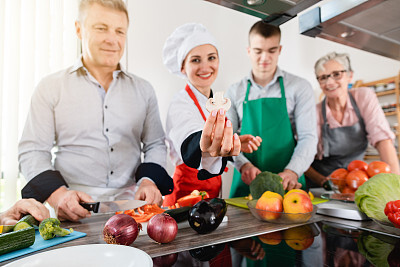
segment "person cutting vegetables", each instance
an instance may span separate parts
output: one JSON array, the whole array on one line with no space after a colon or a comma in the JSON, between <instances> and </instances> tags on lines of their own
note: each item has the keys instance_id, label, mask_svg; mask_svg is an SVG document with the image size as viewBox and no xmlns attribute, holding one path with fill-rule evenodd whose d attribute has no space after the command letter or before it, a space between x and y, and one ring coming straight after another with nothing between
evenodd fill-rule
<instances>
[{"instance_id":1,"label":"person cutting vegetables","mask_svg":"<svg viewBox=\"0 0 400 267\"><path fill-rule=\"evenodd\" d=\"M190 194L193 190L206 191L210 198L218 197L221 189L221 175L225 169L228 157L238 155L241 148L241 139L244 143L243 148L250 152L256 150L261 140L250 135L239 138L233 131L231 121L225 119L226 109L222 104L229 101L218 95L210 88L218 75L219 57L215 38L210 33L203 25L196 23L188 23L177 28L167 39L163 48L163 62L170 72L187 80L187 86L175 95L169 106L166 124L167 141L170 146L170 155L172 162L176 165L173 177L174 187L172 194L166 195L162 206L170 206L175 204L177 199ZM215 99L223 101L221 106L213 105ZM209 110L205 109L208 100Z\"/></svg>"},{"instance_id":2,"label":"person cutting vegetables","mask_svg":"<svg viewBox=\"0 0 400 267\"><path fill-rule=\"evenodd\" d=\"M284 189L289 190L295 188L305 188L305 183L303 172L307 170L315 156L317 141L315 104L313 90L309 82L299 77L284 71L278 67L278 59L282 49L280 42L281 34L279 27L258 20L251 28L249 34L249 45L247 50L252 66L251 72L238 82L229 87L226 96L232 100L232 108L227 112L227 116L232 122L233 131L242 134L259 135L263 141L258 150L251 154L243 153L234 158L236 168L233 179L230 193L230 197L241 197L249 194L249 185L261 171L269 171L282 177L282 182Z\"/></svg>"},{"instance_id":3,"label":"person cutting vegetables","mask_svg":"<svg viewBox=\"0 0 400 267\"><path fill-rule=\"evenodd\" d=\"M34 199L22 199L17 201L14 205L5 211L0 213L0 225L13 225L25 215L30 213L34 218L40 222L45 219L50 217L49 211L43 204L39 202Z\"/></svg>"},{"instance_id":4,"label":"person cutting vegetables","mask_svg":"<svg viewBox=\"0 0 400 267\"><path fill-rule=\"evenodd\" d=\"M395 135L391 130L388 122L375 94L371 89L363 87L348 90L353 75L349 55L332 52L320 58L315 64L315 74L325 97L317 106L318 138L319 136L317 155L311 166L306 172L308 187L320 187L327 183L327 178L335 169L345 168L354 160L362 160L369 143L377 149L382 160L390 166L392 173L400 174L399 162L394 144Z\"/></svg>"}]
</instances>

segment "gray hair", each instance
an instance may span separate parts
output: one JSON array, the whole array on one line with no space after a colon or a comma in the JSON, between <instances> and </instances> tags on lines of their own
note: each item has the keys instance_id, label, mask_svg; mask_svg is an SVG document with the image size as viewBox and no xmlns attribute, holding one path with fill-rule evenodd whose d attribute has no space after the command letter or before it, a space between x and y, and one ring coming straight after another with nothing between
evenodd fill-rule
<instances>
[{"instance_id":1,"label":"gray hair","mask_svg":"<svg viewBox=\"0 0 400 267\"><path fill-rule=\"evenodd\" d=\"M318 59L314 66L315 75L321 71L324 71L325 69L323 65L329 61L333 60L339 63L344 67L346 71L350 71L351 72L353 71L351 67L350 60L348 54L344 53L340 53L332 52Z\"/></svg>"},{"instance_id":2,"label":"gray hair","mask_svg":"<svg viewBox=\"0 0 400 267\"><path fill-rule=\"evenodd\" d=\"M110 8L115 10L120 11L125 13L129 24L129 17L127 9L125 4L123 0L81 0L79 6L78 20L83 23L86 12L89 6L93 4L98 4L104 7Z\"/></svg>"}]
</instances>

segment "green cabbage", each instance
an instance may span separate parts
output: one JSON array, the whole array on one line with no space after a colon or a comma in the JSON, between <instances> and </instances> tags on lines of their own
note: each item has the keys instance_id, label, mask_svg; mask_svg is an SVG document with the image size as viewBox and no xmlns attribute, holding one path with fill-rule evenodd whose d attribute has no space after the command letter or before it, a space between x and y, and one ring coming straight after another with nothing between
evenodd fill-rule
<instances>
[{"instance_id":1,"label":"green cabbage","mask_svg":"<svg viewBox=\"0 0 400 267\"><path fill-rule=\"evenodd\" d=\"M367 260L375 266L384 267L388 267L390 266L388 262L388 256L394 248L395 246L388 242L381 241L378 237L381 235L373 236L375 235L364 232L358 237L357 243L359 252L364 255ZM393 239L395 243L397 238L388 237Z\"/></svg>"},{"instance_id":2,"label":"green cabbage","mask_svg":"<svg viewBox=\"0 0 400 267\"><path fill-rule=\"evenodd\" d=\"M250 188L250 192L253 198L256 199L260 198L262 194L266 191L270 191L275 192L283 196L285 192L283 188L282 182L282 178L278 175L267 171L264 171L257 175L255 179L251 182L249 186Z\"/></svg>"},{"instance_id":3,"label":"green cabbage","mask_svg":"<svg viewBox=\"0 0 400 267\"><path fill-rule=\"evenodd\" d=\"M400 199L400 176L395 174L380 173L372 177L363 184L356 190L355 195L355 201L360 211L364 212L368 217L376 219L382 221L390 223L387 217L384 213L384 209L387 202L396 200Z\"/></svg>"}]
</instances>

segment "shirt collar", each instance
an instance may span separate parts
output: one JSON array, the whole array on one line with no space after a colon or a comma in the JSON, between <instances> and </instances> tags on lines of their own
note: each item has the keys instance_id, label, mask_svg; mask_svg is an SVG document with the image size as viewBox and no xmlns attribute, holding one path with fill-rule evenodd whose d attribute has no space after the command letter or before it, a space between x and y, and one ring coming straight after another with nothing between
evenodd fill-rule
<instances>
[{"instance_id":1,"label":"shirt collar","mask_svg":"<svg viewBox=\"0 0 400 267\"><path fill-rule=\"evenodd\" d=\"M86 73L90 73L89 72L83 64L82 57L82 55L75 63L72 68L71 67L70 73L72 73L79 70L80 69L84 70ZM125 75L132 79L133 79L133 76L129 73L126 70L119 62L118 64L118 69L113 72L113 76L114 78L118 76L120 73Z\"/></svg>"},{"instance_id":2,"label":"shirt collar","mask_svg":"<svg viewBox=\"0 0 400 267\"><path fill-rule=\"evenodd\" d=\"M256 87L257 88L262 89L267 88L271 86L275 83L278 82L278 78L281 77L283 78L284 77L284 73L277 65L277 68L274 75L272 79L264 88L256 83L253 78L252 71L252 69L248 75L247 79L250 80L252 86Z\"/></svg>"}]
</instances>

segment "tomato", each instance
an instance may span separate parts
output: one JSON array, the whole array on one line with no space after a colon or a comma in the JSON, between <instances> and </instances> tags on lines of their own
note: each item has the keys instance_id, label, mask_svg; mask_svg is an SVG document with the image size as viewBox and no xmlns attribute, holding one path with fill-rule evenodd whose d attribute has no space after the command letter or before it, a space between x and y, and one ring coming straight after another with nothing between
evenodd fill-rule
<instances>
[{"instance_id":1,"label":"tomato","mask_svg":"<svg viewBox=\"0 0 400 267\"><path fill-rule=\"evenodd\" d=\"M356 190L353 189L347 186L345 186L341 191L341 193L346 194L350 194L348 193L352 194L350 193L355 193Z\"/></svg>"},{"instance_id":2,"label":"tomato","mask_svg":"<svg viewBox=\"0 0 400 267\"><path fill-rule=\"evenodd\" d=\"M365 171L359 170L354 170L350 172L349 172L347 176L346 177L346 183L348 187L355 190L360 186L366 181L369 179L368 175Z\"/></svg>"},{"instance_id":3,"label":"tomato","mask_svg":"<svg viewBox=\"0 0 400 267\"><path fill-rule=\"evenodd\" d=\"M390 167L387 163L380 161L374 161L370 163L369 163L367 171L367 172L370 178L371 177L377 174L382 173L389 173L391 172Z\"/></svg>"},{"instance_id":4,"label":"tomato","mask_svg":"<svg viewBox=\"0 0 400 267\"><path fill-rule=\"evenodd\" d=\"M332 182L339 187L339 188L344 186L346 182L346 180L345 179L348 173L348 171L347 170L343 168L339 168L332 172L330 176Z\"/></svg>"},{"instance_id":5,"label":"tomato","mask_svg":"<svg viewBox=\"0 0 400 267\"><path fill-rule=\"evenodd\" d=\"M350 172L354 170L361 170L366 172L368 168L368 164L365 162L361 160L354 160L350 162L347 168L348 171Z\"/></svg>"}]
</instances>

